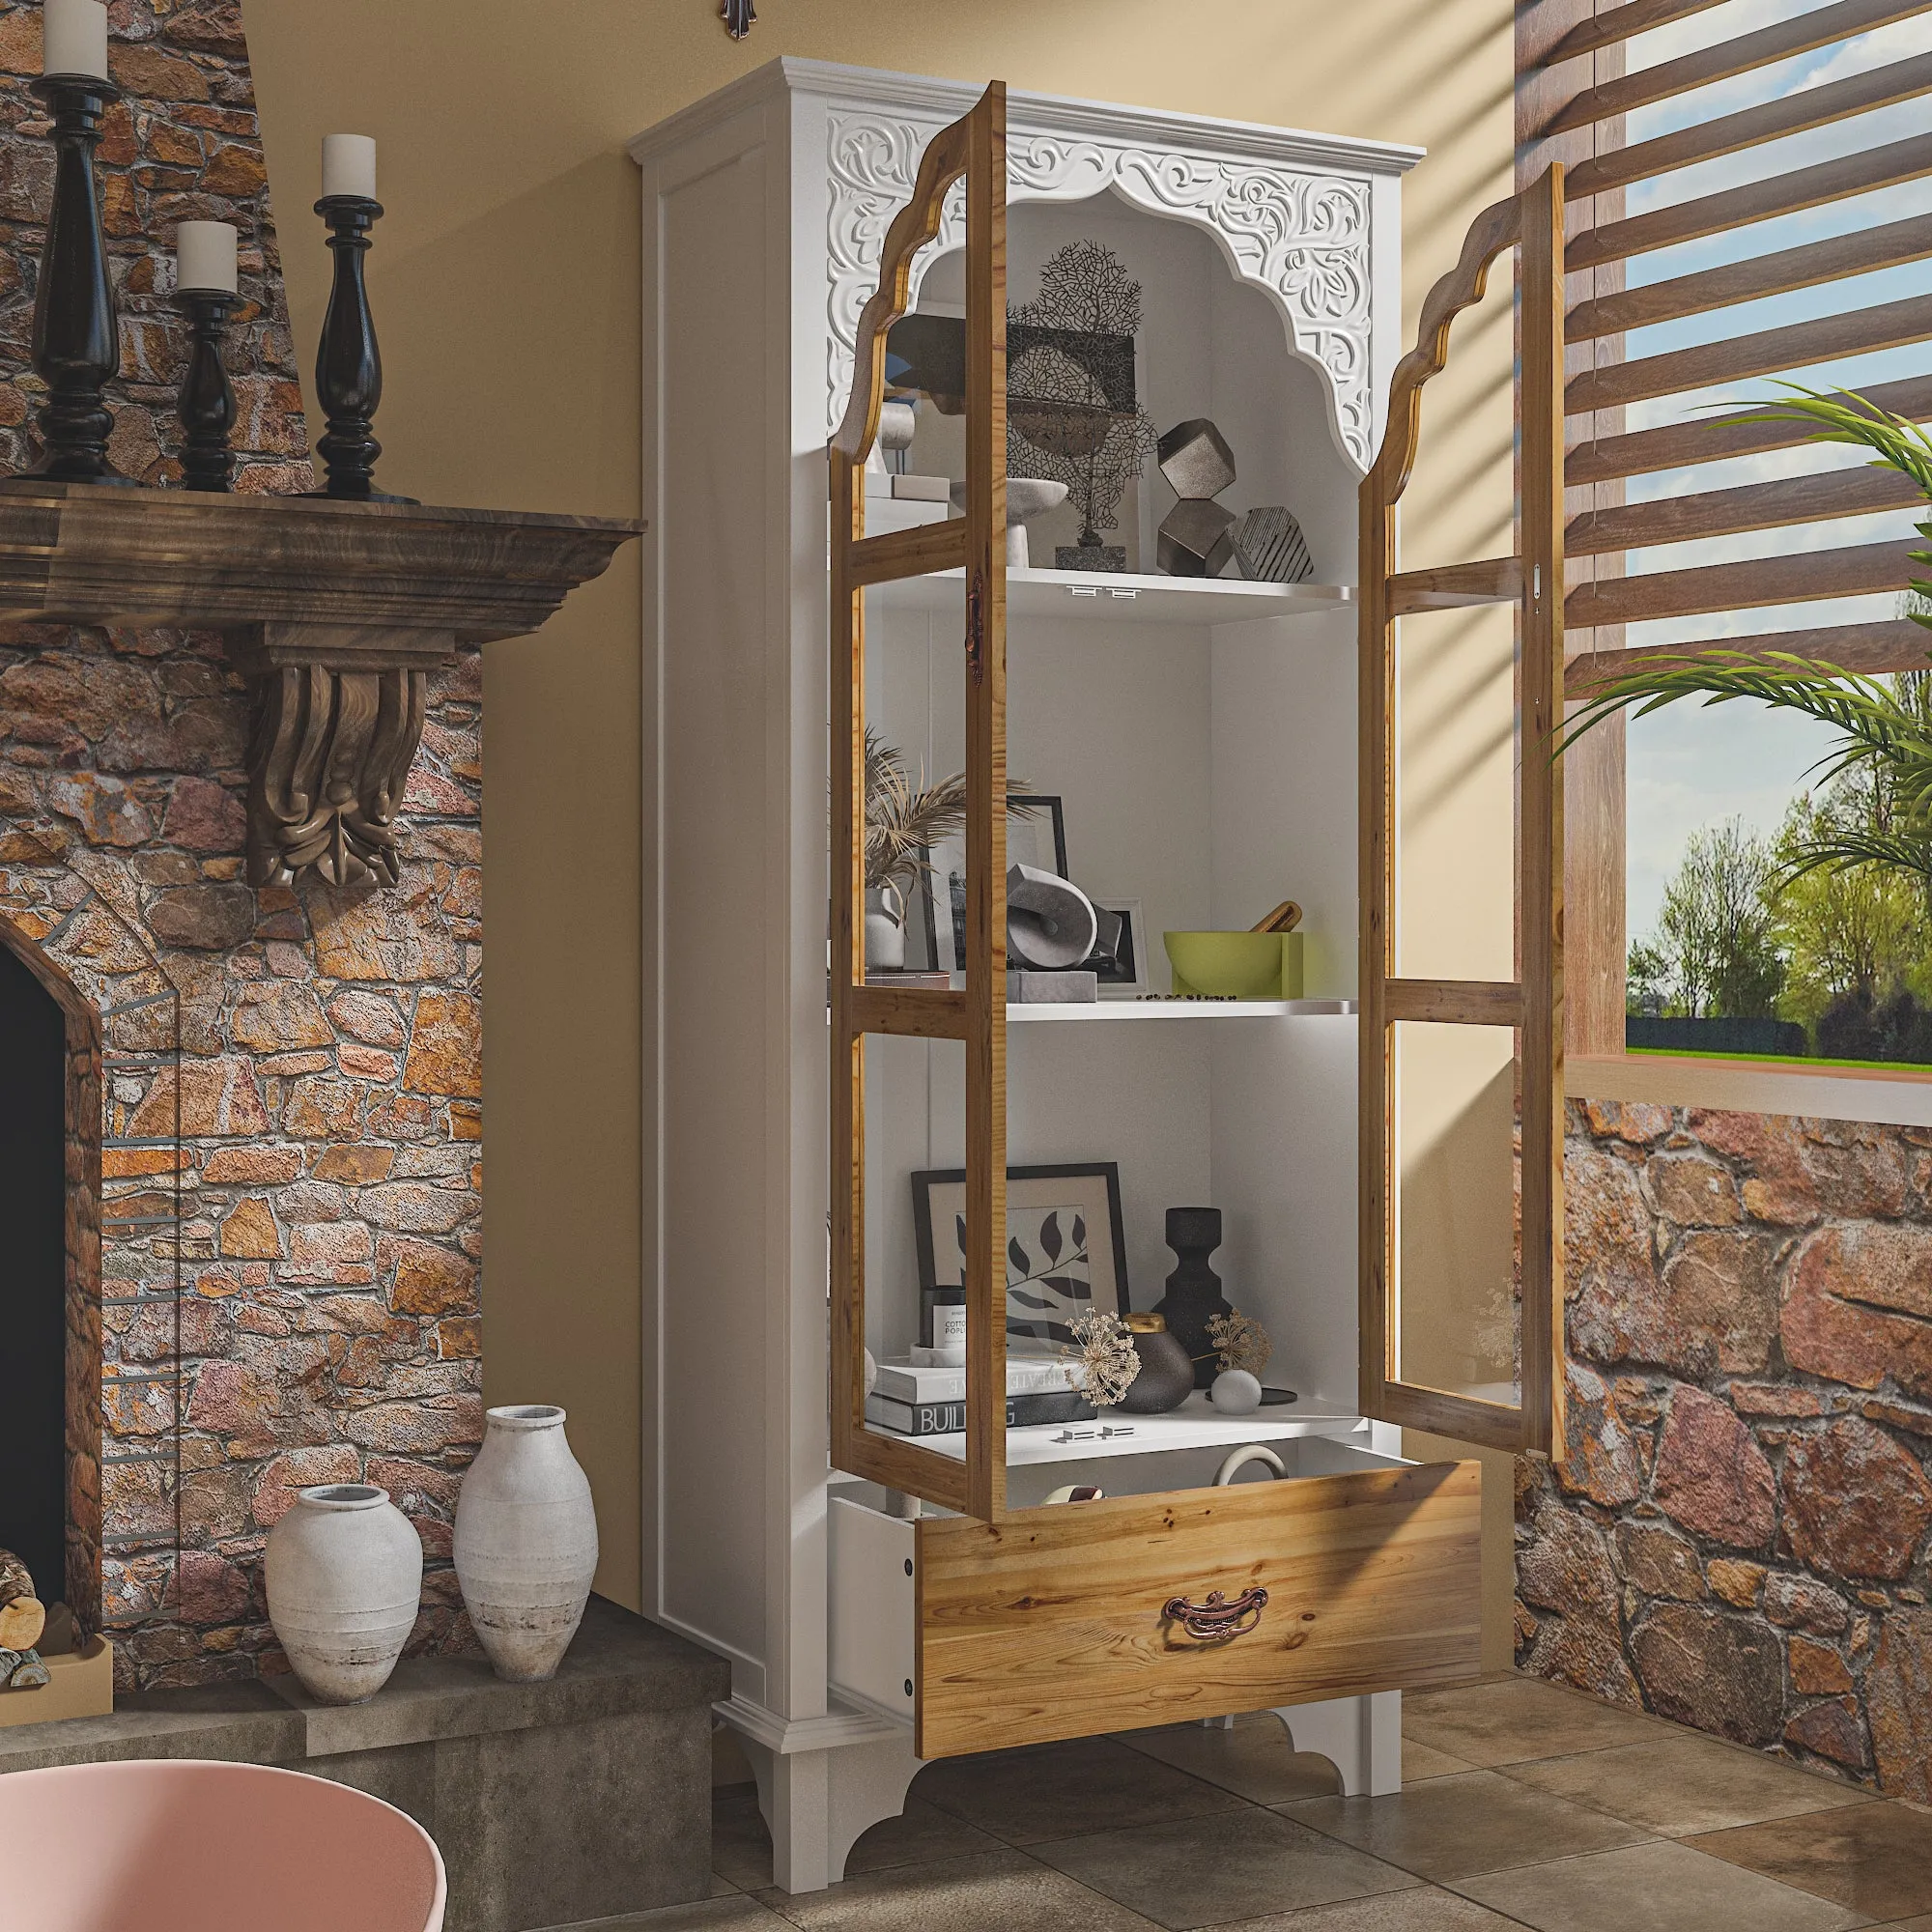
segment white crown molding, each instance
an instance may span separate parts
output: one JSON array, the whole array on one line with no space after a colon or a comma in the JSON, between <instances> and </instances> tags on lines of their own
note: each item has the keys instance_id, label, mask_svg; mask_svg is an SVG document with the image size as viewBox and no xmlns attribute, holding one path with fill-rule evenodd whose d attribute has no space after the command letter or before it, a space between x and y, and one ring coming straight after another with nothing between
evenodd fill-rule
<instances>
[{"instance_id":1,"label":"white crown molding","mask_svg":"<svg viewBox=\"0 0 1932 1932\"><path fill-rule=\"evenodd\" d=\"M1009 131L1097 134L1149 148L1173 147L1246 160L1376 176L1401 176L1417 164L1427 152L1421 147L1015 90L1009 93ZM640 163L661 149L748 109L792 93L834 98L854 95L882 106L936 115L941 125L962 115L980 95L982 84L781 56L635 137L628 150Z\"/></svg>"}]
</instances>

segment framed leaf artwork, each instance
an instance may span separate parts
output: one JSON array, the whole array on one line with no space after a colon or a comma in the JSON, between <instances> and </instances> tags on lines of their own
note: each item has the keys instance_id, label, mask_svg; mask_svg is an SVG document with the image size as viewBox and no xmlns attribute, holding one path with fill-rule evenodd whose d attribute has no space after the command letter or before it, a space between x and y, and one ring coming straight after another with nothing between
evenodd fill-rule
<instances>
[{"instance_id":1,"label":"framed leaf artwork","mask_svg":"<svg viewBox=\"0 0 1932 1932\"><path fill-rule=\"evenodd\" d=\"M1009 1167L1007 1191L1007 1328L1009 1352L1050 1354L1072 1343L1071 1321L1091 1309L1123 1316L1129 1306L1119 1172L1116 1162ZM963 1170L918 1171L911 1175L921 1292L922 1340L930 1343L932 1297L941 1289L963 1287L965 1271L965 1175Z\"/></svg>"}]
</instances>

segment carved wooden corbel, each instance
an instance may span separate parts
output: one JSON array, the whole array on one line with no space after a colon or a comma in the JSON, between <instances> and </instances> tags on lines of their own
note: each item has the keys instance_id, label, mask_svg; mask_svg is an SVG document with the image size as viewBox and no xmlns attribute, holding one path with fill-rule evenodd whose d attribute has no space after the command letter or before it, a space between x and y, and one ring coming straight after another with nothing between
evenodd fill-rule
<instances>
[{"instance_id":1,"label":"carved wooden corbel","mask_svg":"<svg viewBox=\"0 0 1932 1932\"><path fill-rule=\"evenodd\" d=\"M271 623L230 634L229 649L250 680L255 711L248 760L246 877L251 885L289 884L310 871L337 889L368 881L394 886L400 877L397 818L424 727L428 672L453 655L455 638L450 632L366 632L335 627Z\"/></svg>"}]
</instances>

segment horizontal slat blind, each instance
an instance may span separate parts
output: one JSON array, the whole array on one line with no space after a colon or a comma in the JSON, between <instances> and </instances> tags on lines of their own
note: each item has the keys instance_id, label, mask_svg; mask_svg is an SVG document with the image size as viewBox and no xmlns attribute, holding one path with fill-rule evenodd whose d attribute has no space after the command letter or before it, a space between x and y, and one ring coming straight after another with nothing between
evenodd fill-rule
<instances>
[{"instance_id":1,"label":"horizontal slat blind","mask_svg":"<svg viewBox=\"0 0 1932 1932\"><path fill-rule=\"evenodd\" d=\"M1807 429L1796 423L1765 420L1745 412L1736 415L1683 422L1571 446L1566 465L1566 478L1571 485L1593 483L1797 446L1809 440ZM1890 412L1921 421L1932 420L1932 376L1863 386L1858 393Z\"/></svg>"},{"instance_id":2,"label":"horizontal slat blind","mask_svg":"<svg viewBox=\"0 0 1932 1932\"><path fill-rule=\"evenodd\" d=\"M1863 624L1848 624L1795 631L1752 634L1725 639L1722 648L1745 656L1772 652L1828 663L1855 672L1884 671L1897 665L1901 653L1923 645L1924 632L1906 618ZM1573 699L1648 660L1670 660L1682 657L1682 646L1660 645L1573 656L1566 663L1566 691Z\"/></svg>"},{"instance_id":3,"label":"horizontal slat blind","mask_svg":"<svg viewBox=\"0 0 1932 1932\"><path fill-rule=\"evenodd\" d=\"M1730 155L1932 92L1932 55L1922 55L1833 83L1809 89L1666 134L1579 165L1566 179L1566 192L1573 200Z\"/></svg>"},{"instance_id":4,"label":"horizontal slat blind","mask_svg":"<svg viewBox=\"0 0 1932 1932\"><path fill-rule=\"evenodd\" d=\"M1564 536L1567 555L1604 555L1645 544L1676 543L1911 507L1921 499L1911 481L1892 469L1861 468L1814 475L1781 478L1758 484L1595 510L1569 519Z\"/></svg>"},{"instance_id":5,"label":"horizontal slat blind","mask_svg":"<svg viewBox=\"0 0 1932 1932\"><path fill-rule=\"evenodd\" d=\"M1832 358L1916 342L1932 335L1932 297L1921 297L1829 316L1784 327L1746 333L1694 348L1587 372L1568 384L1565 403L1571 414L1707 387L1712 384L1803 368Z\"/></svg>"},{"instance_id":6,"label":"horizontal slat blind","mask_svg":"<svg viewBox=\"0 0 1932 1932\"><path fill-rule=\"evenodd\" d=\"M1896 186L1932 174L1932 133L1886 144L1621 221L1610 221L1570 236L1566 260L1571 270L1620 260L1685 242L1701 239L1889 186Z\"/></svg>"},{"instance_id":7,"label":"horizontal slat blind","mask_svg":"<svg viewBox=\"0 0 1932 1932\"><path fill-rule=\"evenodd\" d=\"M1701 14L1721 3L1721 0L1628 0L1625 4L1605 10L1568 29L1535 64L1544 69L1561 68L1580 56L1617 45L1633 36Z\"/></svg>"},{"instance_id":8,"label":"horizontal slat blind","mask_svg":"<svg viewBox=\"0 0 1932 1932\"><path fill-rule=\"evenodd\" d=\"M1571 202L1568 413L1571 418L1568 622L1585 633L1662 625L1679 648L1777 635L1725 620L1733 612L1888 596L1909 583L1911 537L1888 533L1923 498L1898 473L1806 450L1807 427L1720 406L1775 397L1778 379L1830 387L1841 370L1877 375L1846 384L1913 420L1932 421L1932 213L1921 189L1900 207L1883 194L1932 177L1932 137L1897 110L1932 91L1932 0L1794 0L1781 18L1742 1L1571 0L1589 15L1565 22L1520 90L1546 104L1531 139L1593 128L1592 146L1566 170ZM1812 622L1793 636L1833 636L1869 666L1875 652L1921 664L1932 637L1889 614L1860 623ZM1577 641L1603 663L1652 644L1640 631L1627 639L1586 634ZM1879 517L1834 546L1817 526ZM1620 268L1613 286L1584 281ZM1604 48L1623 57L1605 71Z\"/></svg>"},{"instance_id":9,"label":"horizontal slat blind","mask_svg":"<svg viewBox=\"0 0 1932 1932\"><path fill-rule=\"evenodd\" d=\"M1809 551L1742 562L1631 575L1572 588L1566 599L1566 622L1583 628L1604 624L1623 624L1907 589L1915 571L1905 543L1882 543L1824 551ZM1922 632L1916 658L1924 659Z\"/></svg>"},{"instance_id":10,"label":"horizontal slat blind","mask_svg":"<svg viewBox=\"0 0 1932 1932\"><path fill-rule=\"evenodd\" d=\"M1918 0L1837 0L1837 4L1825 6L1688 56L1624 75L1579 95L1549 122L1549 131L1560 131L1631 111L1908 17L1918 11Z\"/></svg>"},{"instance_id":11,"label":"horizontal slat blind","mask_svg":"<svg viewBox=\"0 0 1932 1932\"><path fill-rule=\"evenodd\" d=\"M1567 338L1576 341L1665 322L1914 261L1932 253L1932 215L1921 215L1674 278L1579 303L1566 317Z\"/></svg>"}]
</instances>

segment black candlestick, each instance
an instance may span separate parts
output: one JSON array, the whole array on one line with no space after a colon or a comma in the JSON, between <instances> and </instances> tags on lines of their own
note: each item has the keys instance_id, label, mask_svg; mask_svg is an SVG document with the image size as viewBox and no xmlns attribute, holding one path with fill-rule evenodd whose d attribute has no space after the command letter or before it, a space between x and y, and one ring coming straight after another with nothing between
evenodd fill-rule
<instances>
[{"instance_id":1,"label":"black candlestick","mask_svg":"<svg viewBox=\"0 0 1932 1932\"><path fill-rule=\"evenodd\" d=\"M33 473L37 478L133 486L109 464L106 444L114 423L102 401L103 387L121 369L118 326L103 246L93 160L105 107L121 98L114 83L97 76L55 74L31 82L32 90L50 104L56 159L54 199L40 268L32 332L33 360L49 392L36 418L44 447Z\"/></svg>"},{"instance_id":2,"label":"black candlestick","mask_svg":"<svg viewBox=\"0 0 1932 1932\"><path fill-rule=\"evenodd\" d=\"M222 290L179 290L176 301L187 321L189 341L187 364L178 397L178 414L186 434L183 456L185 489L223 494L230 492L234 458L228 442L236 412L234 392L223 363L222 351L227 320L240 303L240 296Z\"/></svg>"},{"instance_id":3,"label":"black candlestick","mask_svg":"<svg viewBox=\"0 0 1932 1932\"><path fill-rule=\"evenodd\" d=\"M333 282L317 353L316 388L328 424L317 446L327 471L326 489L310 494L359 500L412 502L416 499L384 495L374 489L374 467L382 447L372 435L373 418L383 391L380 355L364 279L363 258L370 246L370 229L384 211L371 196L334 195L318 200L314 209L332 229L328 244L334 256Z\"/></svg>"}]
</instances>

